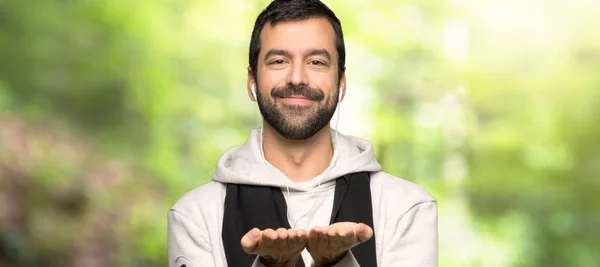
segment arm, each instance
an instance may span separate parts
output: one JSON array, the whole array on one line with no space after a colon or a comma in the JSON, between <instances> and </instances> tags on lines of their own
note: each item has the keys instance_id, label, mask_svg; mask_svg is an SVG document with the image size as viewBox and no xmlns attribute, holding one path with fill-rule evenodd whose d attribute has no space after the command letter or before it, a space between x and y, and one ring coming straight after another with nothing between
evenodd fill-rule
<instances>
[{"instance_id":1,"label":"arm","mask_svg":"<svg viewBox=\"0 0 600 267\"><path fill-rule=\"evenodd\" d=\"M206 267L227 266L225 259L214 259L212 248L210 244L206 227L197 224L181 213L173 209L168 212L168 253L169 267ZM257 256L251 267L268 267L261 262Z\"/></svg>"},{"instance_id":2,"label":"arm","mask_svg":"<svg viewBox=\"0 0 600 267\"><path fill-rule=\"evenodd\" d=\"M437 205L435 201L427 201L415 205L411 208L398 220L390 221L391 225L386 226L384 244L382 256L381 266L401 266L424 267L438 267L438 239L437 216Z\"/></svg>"},{"instance_id":3,"label":"arm","mask_svg":"<svg viewBox=\"0 0 600 267\"><path fill-rule=\"evenodd\" d=\"M215 267L215 259L213 258L212 249L208 240L208 235L205 227L201 227L182 214L172 208L168 213L168 253L169 267L198 267L202 266L211 267Z\"/></svg>"},{"instance_id":4,"label":"arm","mask_svg":"<svg viewBox=\"0 0 600 267\"><path fill-rule=\"evenodd\" d=\"M342 259L334 265L331 267L360 267L360 266L353 254L351 250L348 250L348 251Z\"/></svg>"}]
</instances>

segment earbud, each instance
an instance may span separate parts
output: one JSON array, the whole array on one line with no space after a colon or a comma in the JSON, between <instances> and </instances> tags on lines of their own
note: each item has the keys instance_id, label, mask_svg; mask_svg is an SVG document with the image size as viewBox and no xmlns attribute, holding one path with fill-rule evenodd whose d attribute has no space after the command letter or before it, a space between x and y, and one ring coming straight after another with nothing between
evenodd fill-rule
<instances>
[{"instance_id":1,"label":"earbud","mask_svg":"<svg viewBox=\"0 0 600 267\"><path fill-rule=\"evenodd\" d=\"M257 101L256 87L254 82L251 86L251 90L252 96L253 96L255 101Z\"/></svg>"},{"instance_id":2,"label":"earbud","mask_svg":"<svg viewBox=\"0 0 600 267\"><path fill-rule=\"evenodd\" d=\"M342 101L343 91L341 86L340 85L339 92L338 103L340 103Z\"/></svg>"}]
</instances>

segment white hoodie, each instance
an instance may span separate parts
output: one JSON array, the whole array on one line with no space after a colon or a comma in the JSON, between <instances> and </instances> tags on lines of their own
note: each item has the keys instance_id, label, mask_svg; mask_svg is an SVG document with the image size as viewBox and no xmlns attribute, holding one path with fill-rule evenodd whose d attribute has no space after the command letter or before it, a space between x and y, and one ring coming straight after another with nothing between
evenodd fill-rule
<instances>
[{"instance_id":1,"label":"white hoodie","mask_svg":"<svg viewBox=\"0 0 600 267\"><path fill-rule=\"evenodd\" d=\"M267 162L262 155L261 135L259 130L252 129L246 143L226 151L220 159L211 181L184 194L168 212L168 258L170 267L225 267L227 264L221 236L226 188L226 183L274 186L282 188L288 208L288 219L292 228L308 230L315 226L327 226L332 212L335 183L335 179L349 173L367 171L371 173L371 186L377 265L384 267L435 267L438 263L437 207L435 199L424 189L416 184L383 172L380 165L376 160L370 143L364 139L339 134L337 144L332 137L338 156L322 174L307 182L293 182L284 174ZM359 266L351 252L335 266L354 267ZM315 266L306 248L301 254L306 266ZM257 259L252 266L257 267L263 266Z\"/></svg>"}]
</instances>

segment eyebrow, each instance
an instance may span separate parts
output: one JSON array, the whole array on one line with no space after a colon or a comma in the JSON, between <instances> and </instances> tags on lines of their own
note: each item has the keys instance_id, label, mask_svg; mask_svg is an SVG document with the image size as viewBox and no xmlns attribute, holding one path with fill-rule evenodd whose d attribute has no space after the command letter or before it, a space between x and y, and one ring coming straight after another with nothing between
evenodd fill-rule
<instances>
[{"instance_id":1,"label":"eyebrow","mask_svg":"<svg viewBox=\"0 0 600 267\"><path fill-rule=\"evenodd\" d=\"M291 55L288 51L279 49L270 49L265 55L265 59L267 59L272 56L281 56L290 57Z\"/></svg>"},{"instance_id":2,"label":"eyebrow","mask_svg":"<svg viewBox=\"0 0 600 267\"><path fill-rule=\"evenodd\" d=\"M324 56L328 59L327 60L331 61L331 54L325 49L312 49L308 51L310 52L306 54L309 56L318 56L316 55Z\"/></svg>"},{"instance_id":3,"label":"eyebrow","mask_svg":"<svg viewBox=\"0 0 600 267\"><path fill-rule=\"evenodd\" d=\"M307 56L318 56L316 55L325 56L329 61L332 58L330 53L325 49L311 49L304 55ZM278 55L279 56L291 57L291 53L288 52L290 51L279 49L270 49L265 55L265 59L269 58L269 57Z\"/></svg>"}]
</instances>

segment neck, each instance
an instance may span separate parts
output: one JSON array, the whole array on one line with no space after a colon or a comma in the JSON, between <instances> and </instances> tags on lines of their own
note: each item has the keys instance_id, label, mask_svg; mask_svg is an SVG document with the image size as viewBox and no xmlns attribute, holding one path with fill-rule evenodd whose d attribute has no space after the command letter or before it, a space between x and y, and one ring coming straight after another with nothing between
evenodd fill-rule
<instances>
[{"instance_id":1,"label":"neck","mask_svg":"<svg viewBox=\"0 0 600 267\"><path fill-rule=\"evenodd\" d=\"M330 126L328 125L311 137L305 140L292 140L284 138L265 122L263 122L263 148L265 159L295 182L309 181L320 174L328 168L333 157L333 147L330 134Z\"/></svg>"}]
</instances>

